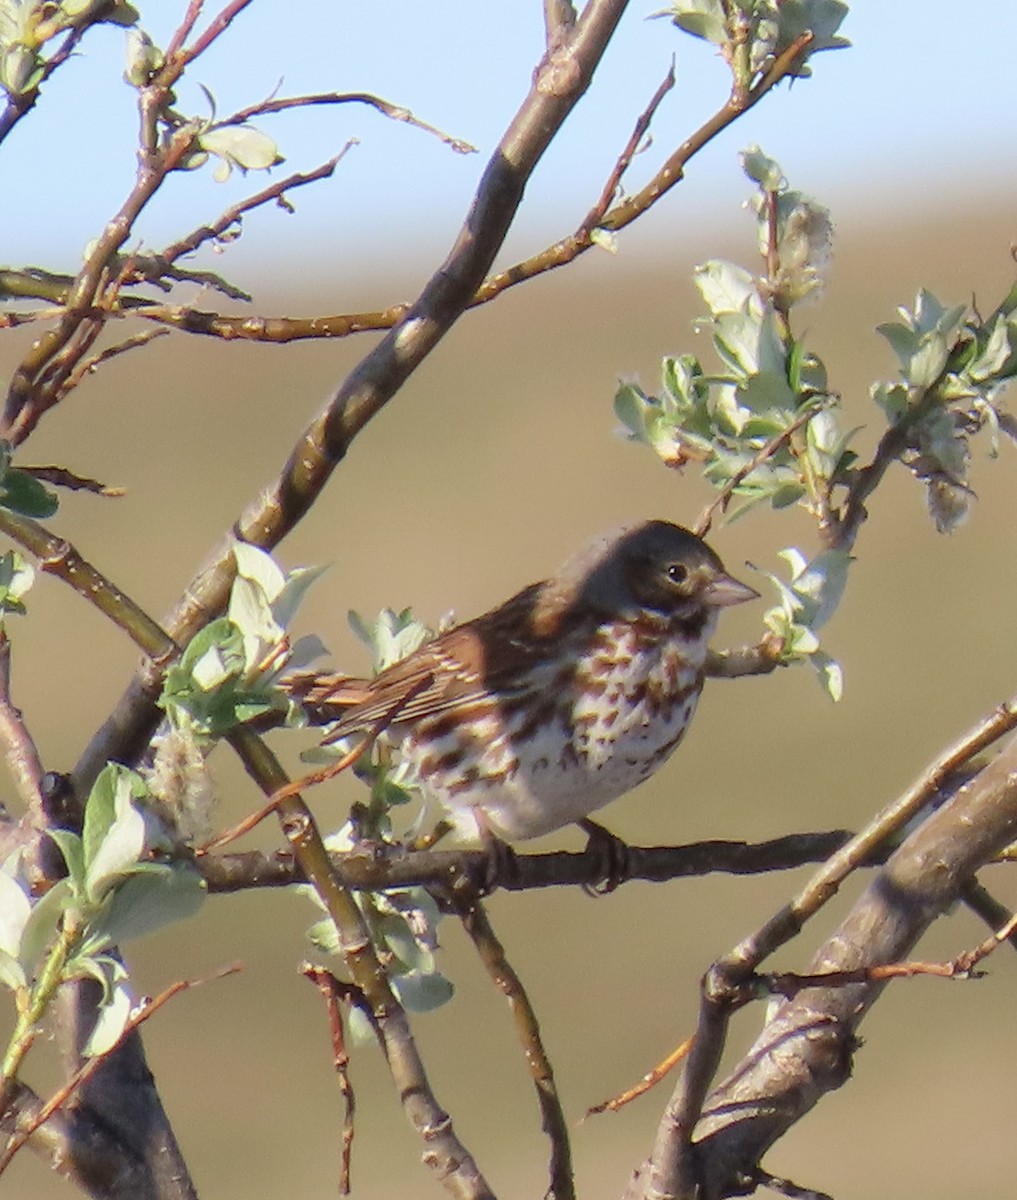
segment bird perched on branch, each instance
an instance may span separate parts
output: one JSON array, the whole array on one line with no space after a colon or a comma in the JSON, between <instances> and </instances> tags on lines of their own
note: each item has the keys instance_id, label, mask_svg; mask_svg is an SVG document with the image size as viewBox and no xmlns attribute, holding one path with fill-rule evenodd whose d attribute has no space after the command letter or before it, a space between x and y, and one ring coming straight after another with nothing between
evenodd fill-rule
<instances>
[{"instance_id":1,"label":"bird perched on branch","mask_svg":"<svg viewBox=\"0 0 1017 1200\"><path fill-rule=\"evenodd\" d=\"M689 725L702 689L708 641L714 630L719 609L756 598L759 593L729 575L712 549L691 531L663 520L626 525L596 537L545 581L532 584L490 612L447 630L371 680L317 680L314 696L332 706L349 705L325 741L376 732L380 724L414 766L425 789L457 819L472 813L481 831L512 841L536 837L574 822L597 832L588 815L642 783L671 756Z\"/></svg>"}]
</instances>

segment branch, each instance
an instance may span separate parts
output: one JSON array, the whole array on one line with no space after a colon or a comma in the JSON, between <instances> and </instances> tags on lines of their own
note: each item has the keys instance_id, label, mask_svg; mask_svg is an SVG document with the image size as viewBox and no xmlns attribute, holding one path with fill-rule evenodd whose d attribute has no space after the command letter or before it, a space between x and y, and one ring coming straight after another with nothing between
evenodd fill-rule
<instances>
[{"instance_id":1,"label":"branch","mask_svg":"<svg viewBox=\"0 0 1017 1200\"><path fill-rule=\"evenodd\" d=\"M629 1195L644 1196L658 1191L677 1196L688 1196L700 1183L692 1139L724 1047L730 1015L745 1001L744 987L763 959L796 935L802 927L836 892L846 877L932 801L951 775L1017 723L1016 696L980 722L928 767L908 790L828 860L797 897L710 969L704 981L699 1025L683 1078L664 1116L652 1157ZM972 795L996 794L1001 761L1017 756L1017 743L1012 740L996 760L966 782L938 813L932 815L905 844L865 894L880 897L887 887L884 877L907 848L948 810L954 812ZM838 970L902 959L913 942L861 962L817 959L816 970ZM955 883L958 894L973 871L1013 837L1013 833L999 845L995 845ZM932 877L922 886L941 887L939 859L921 859ZM927 925L940 910L922 912ZM1017 820L1017 788L1012 800ZM955 832L958 841L967 846L969 842ZM818 1043L825 1039L812 1029Z\"/></svg>"},{"instance_id":2,"label":"branch","mask_svg":"<svg viewBox=\"0 0 1017 1200\"><path fill-rule=\"evenodd\" d=\"M10 666L11 644L6 634L0 627L0 744L3 748L3 758L27 812L38 829L45 825L42 785L45 772L37 748L20 711L12 702L10 687Z\"/></svg>"},{"instance_id":3,"label":"branch","mask_svg":"<svg viewBox=\"0 0 1017 1200\"><path fill-rule=\"evenodd\" d=\"M476 153L477 149L467 141L453 136L415 117L409 109L392 103L370 93L359 92L355 93L323 93L287 98L273 98L248 107L214 123L215 128L242 124L254 117L270 114L293 108L321 105L337 105L355 103L370 106L390 119L405 123L433 135L456 152L462 154Z\"/></svg>"},{"instance_id":4,"label":"branch","mask_svg":"<svg viewBox=\"0 0 1017 1200\"><path fill-rule=\"evenodd\" d=\"M491 978L509 1002L526 1062L534 1083L542 1116L542 1127L550 1142L551 1150L547 1200L575 1200L575 1190L568 1127L557 1091L552 1067L544 1047L536 1015L521 980L506 958L503 946L497 938L480 901L476 899L460 908L460 918Z\"/></svg>"},{"instance_id":5,"label":"branch","mask_svg":"<svg viewBox=\"0 0 1017 1200\"><path fill-rule=\"evenodd\" d=\"M179 648L168 635L146 612L81 556L70 542L51 533L36 521L0 507L0 531L35 557L41 569L60 578L125 632L145 654L156 663L166 664Z\"/></svg>"},{"instance_id":6,"label":"branch","mask_svg":"<svg viewBox=\"0 0 1017 1200\"><path fill-rule=\"evenodd\" d=\"M353 441L441 340L472 300L502 243L522 199L525 183L570 111L585 91L626 5L626 0L591 0L566 44L539 68L530 92L486 167L468 217L448 256L399 325L362 359L298 440L282 472L241 515L236 524L236 536L269 550L279 543L308 512ZM85 794L107 758L130 760L140 753L155 727L158 715L143 677L134 679L106 724L98 731L76 767L74 778L77 793ZM209 564L189 585L166 626L170 636L181 645L225 606L235 569L231 535L213 551Z\"/></svg>"},{"instance_id":7,"label":"branch","mask_svg":"<svg viewBox=\"0 0 1017 1200\"><path fill-rule=\"evenodd\" d=\"M380 847L372 844L363 850L329 855L333 870L345 887L366 891L422 886L444 895L451 884L462 881L470 891L493 890L521 891L564 886L591 888L603 880L603 863L598 853L557 851L535 854L515 854L510 868L484 850L411 851L398 847ZM681 846L627 847L624 881L662 882L713 873L750 874L787 870L807 864L823 862L853 837L847 830L795 834L759 843L711 840ZM230 893L248 889L289 886L308 882L291 854L279 851L249 851L199 856L194 863L212 893ZM885 861L885 853L875 851L871 863Z\"/></svg>"},{"instance_id":8,"label":"branch","mask_svg":"<svg viewBox=\"0 0 1017 1200\"><path fill-rule=\"evenodd\" d=\"M49 1100L18 1124L17 1132L11 1138L0 1157L0 1176L4 1172L15 1155L41 1127L60 1111L66 1109L69 1103L121 1047L140 1025L152 1016L175 995L210 980L206 979L177 980L153 999L145 1001L129 1018L116 1042L103 1053L87 1060L53 1095ZM237 972L240 965L234 965L216 973L211 979L219 979Z\"/></svg>"},{"instance_id":9,"label":"branch","mask_svg":"<svg viewBox=\"0 0 1017 1200\"><path fill-rule=\"evenodd\" d=\"M776 84L793 72L798 58L813 37L806 32L783 53L759 83L744 96L733 93L723 107L678 148L649 183L634 196L608 207L660 102L672 85L670 72L637 122L632 136L613 167L600 198L572 235L481 282L468 304L470 308L486 304L506 290L550 270L569 264L596 244L595 229L614 231L631 224L666 194L683 177L685 165L711 141L763 98ZM380 311L332 315L309 318L259 317L255 321L185 308L151 305L136 314L189 332L229 339L241 338L279 343L315 338L337 338L365 331L391 329L404 320L411 309L408 304L397 304Z\"/></svg>"},{"instance_id":10,"label":"branch","mask_svg":"<svg viewBox=\"0 0 1017 1200\"><path fill-rule=\"evenodd\" d=\"M707 1195L729 1195L735 1174L761 1157L765 1150L826 1093L845 1081L856 1045L856 1028L882 991L885 981L844 987L811 989L780 1006L746 1056L743 1065L711 1094L697 1133L697 1157ZM839 929L830 937L811 962L811 971L841 971L903 960L928 926L960 895L974 872L1017 835L1017 739L1011 739L996 760L910 836L874 879Z\"/></svg>"},{"instance_id":11,"label":"branch","mask_svg":"<svg viewBox=\"0 0 1017 1200\"><path fill-rule=\"evenodd\" d=\"M456 1200L493 1200L493 1194L470 1153L457 1137L450 1117L440 1106L431 1087L405 1011L391 987L361 911L352 894L335 876L315 822L301 797L286 794L276 802L280 824L301 867L335 925L353 983L367 1000L406 1118L425 1146L422 1158ZM229 741L263 792L271 797L285 789L289 781L275 757L258 736L242 728L232 734Z\"/></svg>"},{"instance_id":12,"label":"branch","mask_svg":"<svg viewBox=\"0 0 1017 1200\"><path fill-rule=\"evenodd\" d=\"M356 139L350 139L336 155L320 166L309 172L292 174L244 200L226 209L214 223L200 227L187 236L168 246L158 255L137 259L139 266L134 278L139 281L162 277L167 267L185 255L196 251L204 242L220 238L229 228L240 220L243 214L274 200L281 201L285 192L332 176L338 164L356 143Z\"/></svg>"}]
</instances>

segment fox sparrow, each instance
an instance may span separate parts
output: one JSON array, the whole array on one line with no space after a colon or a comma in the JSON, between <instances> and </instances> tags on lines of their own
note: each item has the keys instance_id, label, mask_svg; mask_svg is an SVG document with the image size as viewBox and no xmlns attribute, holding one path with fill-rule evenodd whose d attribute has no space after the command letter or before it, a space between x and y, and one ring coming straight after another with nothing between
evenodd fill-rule
<instances>
[{"instance_id":1,"label":"fox sparrow","mask_svg":"<svg viewBox=\"0 0 1017 1200\"><path fill-rule=\"evenodd\" d=\"M343 679L329 695L331 704L351 703L325 740L366 733L391 713L387 732L414 765L426 790L455 815L472 812L481 828L510 840L531 838L584 819L652 775L676 748L691 720L702 688L708 640L715 628L718 609L755 598L756 591L727 574L718 556L690 530L656 519L619 528L597 537L546 581L529 586L492 611L446 631L370 681Z\"/></svg>"}]
</instances>

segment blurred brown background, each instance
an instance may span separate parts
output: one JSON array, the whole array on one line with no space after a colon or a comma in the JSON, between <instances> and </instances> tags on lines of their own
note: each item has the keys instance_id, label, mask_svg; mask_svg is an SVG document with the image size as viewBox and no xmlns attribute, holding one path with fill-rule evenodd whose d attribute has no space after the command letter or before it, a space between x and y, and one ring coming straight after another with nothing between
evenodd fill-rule
<instances>
[{"instance_id":1,"label":"blurred brown background","mask_svg":"<svg viewBox=\"0 0 1017 1200\"><path fill-rule=\"evenodd\" d=\"M622 520L651 515L691 522L708 496L699 480L670 473L647 451L615 438L611 402L618 375L637 375L654 390L662 354L709 347L690 328L698 307L688 273L705 256L752 256L750 221L733 213L729 233L698 230L665 251L625 243L618 259L597 252L468 316L357 443L313 515L279 551L284 564L334 563L302 612L301 630L320 630L341 665L362 670L366 657L346 628L345 612L411 604L424 619L476 613L551 569L588 534ZM972 477L979 499L968 527L949 539L934 534L920 488L896 470L873 502L844 605L826 635L847 676L843 703L830 705L807 669L709 686L685 747L657 778L606 812L609 827L634 842L663 843L718 837L757 839L810 828L855 827L896 794L942 745L1015 689L1013 503L1017 454L1006 444L998 461L978 460ZM171 337L108 366L41 427L25 460L59 463L129 489L123 500L67 496L53 525L145 607L162 613L249 496L276 471L302 424L367 345L367 338L279 350ZM244 973L177 998L145 1028L150 1062L204 1197L334 1196L341 1109L319 997L296 973L314 911L301 897L276 892L210 900L192 923L133 947L129 955L140 992L241 959ZM597 902L569 890L493 898L490 914L536 1005L573 1129L579 1188L585 1200L613 1198L648 1149L668 1086L619 1114L578 1123L586 1107L632 1082L692 1029L702 970L781 903L805 876L713 879L631 886ZM1002 951L978 985L922 979L894 984L866 1024L854 1080L811 1115L767 1157L768 1169L846 1199L1011 1195L1009 1135L1016 1111L1013 954ZM832 279L824 302L801 313L799 328L826 361L864 453L881 428L866 399L868 382L894 371L890 351L872 329L925 284L946 301L993 307L1012 281L1013 207L983 208L974 196L929 216L841 217ZM537 1197L546 1189L546 1145L508 1012L453 922L445 922L443 964L458 988L454 1003L414 1022L438 1094L501 1197ZM30 596L31 620L12 622L15 692L51 768L66 769L121 691L135 659L124 638L56 580L43 578ZM352 1063L359 1105L352 1177L359 1200L443 1194L422 1167L376 1048L364 1047ZM783 545L814 546L804 517L755 515L711 536L730 568L752 581L746 560L771 570ZM419 276L304 293L267 280L255 289L258 311L297 313L364 307L413 295ZM73 1190L24 1153L0 1185L0 1194L36 1200L71 1196ZM225 825L259 802L223 751L215 756ZM920 953L950 957L985 932L963 911L942 922ZM797 968L857 891L852 886L775 965ZM353 785L330 785L312 799L325 827L339 825ZM724 615L720 643L755 637L762 605ZM741 1047L750 1042L762 1014L753 1008L736 1025ZM5 369L16 357L17 337L7 334L0 347ZM1007 899L1007 881L997 869L988 881ZM277 845L278 833L267 825L255 841ZM581 844L566 832L553 845Z\"/></svg>"}]
</instances>

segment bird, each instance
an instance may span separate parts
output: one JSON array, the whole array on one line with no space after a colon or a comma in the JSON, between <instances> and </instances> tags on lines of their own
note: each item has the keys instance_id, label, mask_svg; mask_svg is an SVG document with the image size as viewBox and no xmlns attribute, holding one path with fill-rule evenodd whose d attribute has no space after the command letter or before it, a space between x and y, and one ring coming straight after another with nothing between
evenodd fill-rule
<instances>
[{"instance_id":1,"label":"bird","mask_svg":"<svg viewBox=\"0 0 1017 1200\"><path fill-rule=\"evenodd\" d=\"M619 526L592 539L548 579L530 585L491 611L446 630L370 680L344 678L325 693L334 705L348 704L324 741L374 736L380 726L415 770L424 791L450 813L454 826L505 842L525 841L577 823L591 835L604 831L589 815L654 775L675 750L691 722L703 686L708 644L721 609L757 598L757 591L728 574L716 553L690 529L659 519Z\"/></svg>"}]
</instances>

